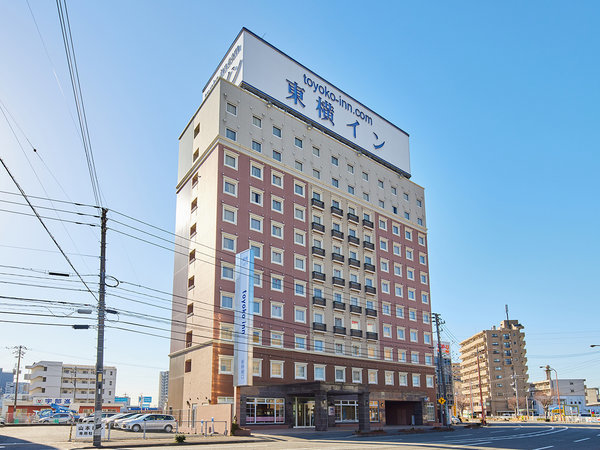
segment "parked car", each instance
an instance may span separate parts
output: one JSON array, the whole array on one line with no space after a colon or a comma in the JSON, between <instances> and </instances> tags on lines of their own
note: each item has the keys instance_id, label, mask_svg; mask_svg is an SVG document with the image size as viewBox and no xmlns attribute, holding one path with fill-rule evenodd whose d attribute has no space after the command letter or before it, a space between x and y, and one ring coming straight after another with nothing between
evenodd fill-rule
<instances>
[{"instance_id":1,"label":"parked car","mask_svg":"<svg viewBox=\"0 0 600 450\"><path fill-rule=\"evenodd\" d=\"M451 423L454 424L462 423L462 420L459 418L455 416L451 416Z\"/></svg>"},{"instance_id":2,"label":"parked car","mask_svg":"<svg viewBox=\"0 0 600 450\"><path fill-rule=\"evenodd\" d=\"M176 425L176 421L174 417L170 415L158 414L147 414L140 417L124 422L124 429L136 432L142 431L144 429L148 431L154 431L158 430L168 432L172 432Z\"/></svg>"},{"instance_id":3,"label":"parked car","mask_svg":"<svg viewBox=\"0 0 600 450\"><path fill-rule=\"evenodd\" d=\"M81 422L86 423L94 422L94 413L92 413L81 420ZM117 415L117 413L111 412L102 412L101 415L101 419L103 419Z\"/></svg>"},{"instance_id":4,"label":"parked car","mask_svg":"<svg viewBox=\"0 0 600 450\"><path fill-rule=\"evenodd\" d=\"M137 414L135 413L120 413L115 415L107 417L102 419L102 423L107 424L105 425L111 424L115 425L114 424L115 421L129 418Z\"/></svg>"},{"instance_id":5,"label":"parked car","mask_svg":"<svg viewBox=\"0 0 600 450\"><path fill-rule=\"evenodd\" d=\"M135 419L141 416L146 415L144 414L138 413L134 413L134 414L124 418L118 419L113 422L113 428L124 428L123 424L127 421Z\"/></svg>"},{"instance_id":6,"label":"parked car","mask_svg":"<svg viewBox=\"0 0 600 450\"><path fill-rule=\"evenodd\" d=\"M39 421L39 423L57 423L62 424L75 422L75 419L73 415L69 413L56 413L50 416L42 417Z\"/></svg>"},{"instance_id":7,"label":"parked car","mask_svg":"<svg viewBox=\"0 0 600 450\"><path fill-rule=\"evenodd\" d=\"M5 419L4 417L0 417L0 425L5 425Z\"/></svg>"}]
</instances>

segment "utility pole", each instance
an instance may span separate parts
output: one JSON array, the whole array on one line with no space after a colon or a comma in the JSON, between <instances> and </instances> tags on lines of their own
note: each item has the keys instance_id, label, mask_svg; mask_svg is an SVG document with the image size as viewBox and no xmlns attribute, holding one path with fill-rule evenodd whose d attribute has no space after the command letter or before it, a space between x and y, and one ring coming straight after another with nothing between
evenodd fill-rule
<instances>
[{"instance_id":1,"label":"utility pole","mask_svg":"<svg viewBox=\"0 0 600 450\"><path fill-rule=\"evenodd\" d=\"M106 242L107 220L107 208L102 208L101 221L101 241L100 264L100 278L99 289L98 312L97 339L96 379L95 380L95 399L93 445L95 447L101 447L101 423L103 392L103 379L104 339L105 303L106 259Z\"/></svg>"},{"instance_id":2,"label":"utility pole","mask_svg":"<svg viewBox=\"0 0 600 450\"><path fill-rule=\"evenodd\" d=\"M482 418L482 422L481 420L482 425L486 425L485 412L485 407L484 407L482 391L481 378L480 364L479 357L479 347L477 347L476 351L477 365L478 369L479 391L480 395L480 399Z\"/></svg>"},{"instance_id":3,"label":"utility pole","mask_svg":"<svg viewBox=\"0 0 600 450\"><path fill-rule=\"evenodd\" d=\"M513 373L512 377L514 381L514 386L516 398L516 413L515 417L518 418L519 405L518 388L518 384L517 377L515 372L514 365L513 365L512 369Z\"/></svg>"},{"instance_id":4,"label":"utility pole","mask_svg":"<svg viewBox=\"0 0 600 450\"><path fill-rule=\"evenodd\" d=\"M469 380L470 394L470 408L471 418L472 420L474 416L473 405L473 401L472 384L472 380Z\"/></svg>"},{"instance_id":5,"label":"utility pole","mask_svg":"<svg viewBox=\"0 0 600 450\"><path fill-rule=\"evenodd\" d=\"M14 393L13 416L13 423L15 423L16 409L17 409L18 391L19 380L20 366L21 359L24 355L25 351L28 349L24 346L21 345L13 347L12 346L13 352L17 359L17 365L15 383L14 387L15 391ZM6 347L9 348L11 347Z\"/></svg>"},{"instance_id":6,"label":"utility pole","mask_svg":"<svg viewBox=\"0 0 600 450\"><path fill-rule=\"evenodd\" d=\"M438 346L438 368L439 378L438 378L441 389L441 396L447 401L446 386L444 378L442 355L441 347L440 326L443 322L440 318L439 313L433 313L436 325L436 329ZM440 403L440 418L442 425L447 425L447 414L445 414L445 406Z\"/></svg>"}]
</instances>

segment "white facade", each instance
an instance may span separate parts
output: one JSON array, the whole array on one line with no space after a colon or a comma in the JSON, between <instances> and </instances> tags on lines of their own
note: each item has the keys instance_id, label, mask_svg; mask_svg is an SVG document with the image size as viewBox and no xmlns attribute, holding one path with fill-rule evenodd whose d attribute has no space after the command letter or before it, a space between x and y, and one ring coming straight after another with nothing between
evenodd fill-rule
<instances>
[{"instance_id":1,"label":"white facade","mask_svg":"<svg viewBox=\"0 0 600 450\"><path fill-rule=\"evenodd\" d=\"M30 393L31 397L64 398L72 399L72 403L93 403L95 399L95 365L87 365L66 364L58 361L41 361L25 367L31 372L25 376L30 382ZM117 371L116 367L105 367L103 381L103 404L114 403Z\"/></svg>"},{"instance_id":2,"label":"white facade","mask_svg":"<svg viewBox=\"0 0 600 450\"><path fill-rule=\"evenodd\" d=\"M169 373L169 371L161 371L159 375L159 384L158 407L159 409L163 410L166 405L168 398Z\"/></svg>"},{"instance_id":3,"label":"white facade","mask_svg":"<svg viewBox=\"0 0 600 450\"><path fill-rule=\"evenodd\" d=\"M545 414L543 406L537 401L535 401L536 393L544 393L552 396L552 403L549 409L552 410L558 408L558 396L560 396L561 409L564 409L566 415L576 415L582 413L587 413L589 409L586 404L586 396L585 379L558 379L558 388L555 380L547 380L532 383L534 388L533 393L534 400L533 402L534 410L541 416Z\"/></svg>"}]
</instances>

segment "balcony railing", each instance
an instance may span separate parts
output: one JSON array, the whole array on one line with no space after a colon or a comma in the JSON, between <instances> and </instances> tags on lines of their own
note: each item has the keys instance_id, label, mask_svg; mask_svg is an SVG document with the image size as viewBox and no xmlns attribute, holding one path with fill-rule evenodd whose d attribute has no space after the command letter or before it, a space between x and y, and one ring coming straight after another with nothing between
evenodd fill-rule
<instances>
[{"instance_id":1,"label":"balcony railing","mask_svg":"<svg viewBox=\"0 0 600 450\"><path fill-rule=\"evenodd\" d=\"M350 312L353 313L361 314L362 312L362 307L355 305L350 305Z\"/></svg>"},{"instance_id":2,"label":"balcony railing","mask_svg":"<svg viewBox=\"0 0 600 450\"><path fill-rule=\"evenodd\" d=\"M319 232L324 233L325 229L325 226L321 224L316 222L312 222L311 225L312 230L314 230Z\"/></svg>"},{"instance_id":3,"label":"balcony railing","mask_svg":"<svg viewBox=\"0 0 600 450\"><path fill-rule=\"evenodd\" d=\"M346 308L346 307L345 303L336 301L333 301L333 309L341 310L345 310Z\"/></svg>"},{"instance_id":4,"label":"balcony railing","mask_svg":"<svg viewBox=\"0 0 600 450\"><path fill-rule=\"evenodd\" d=\"M363 247L367 249L374 250L374 243L368 241L364 241L363 239Z\"/></svg>"},{"instance_id":5,"label":"balcony railing","mask_svg":"<svg viewBox=\"0 0 600 450\"><path fill-rule=\"evenodd\" d=\"M312 248L311 250L313 255L325 256L325 252L326 253L324 249L320 247L312 246Z\"/></svg>"},{"instance_id":6,"label":"balcony railing","mask_svg":"<svg viewBox=\"0 0 600 450\"><path fill-rule=\"evenodd\" d=\"M374 272L375 272L375 266L373 264L369 263L364 263L363 268L364 266L365 271Z\"/></svg>"},{"instance_id":7,"label":"balcony railing","mask_svg":"<svg viewBox=\"0 0 600 450\"><path fill-rule=\"evenodd\" d=\"M338 216L343 217L343 210L340 208L335 206L331 206L331 213Z\"/></svg>"},{"instance_id":8,"label":"balcony railing","mask_svg":"<svg viewBox=\"0 0 600 450\"><path fill-rule=\"evenodd\" d=\"M363 219L362 221L363 225L364 226L372 229L374 226L373 222L367 219Z\"/></svg>"},{"instance_id":9,"label":"balcony railing","mask_svg":"<svg viewBox=\"0 0 600 450\"><path fill-rule=\"evenodd\" d=\"M338 230L332 229L331 232L332 237L343 240L344 238L344 233Z\"/></svg>"},{"instance_id":10,"label":"balcony railing","mask_svg":"<svg viewBox=\"0 0 600 450\"><path fill-rule=\"evenodd\" d=\"M376 288L372 286L365 286L365 292L369 294L376 294Z\"/></svg>"},{"instance_id":11,"label":"balcony railing","mask_svg":"<svg viewBox=\"0 0 600 450\"><path fill-rule=\"evenodd\" d=\"M366 334L366 338L369 340L378 340L378 333L374 332L368 332L367 330Z\"/></svg>"},{"instance_id":12,"label":"balcony railing","mask_svg":"<svg viewBox=\"0 0 600 450\"><path fill-rule=\"evenodd\" d=\"M362 330L356 329L351 329L350 331L350 335L354 337L362 337Z\"/></svg>"},{"instance_id":13,"label":"balcony railing","mask_svg":"<svg viewBox=\"0 0 600 450\"><path fill-rule=\"evenodd\" d=\"M350 290L351 289L359 291L361 290L361 284L357 282L351 281L349 283Z\"/></svg>"},{"instance_id":14,"label":"balcony railing","mask_svg":"<svg viewBox=\"0 0 600 450\"><path fill-rule=\"evenodd\" d=\"M332 260L340 262L344 262L344 257L342 254L333 252L332 255Z\"/></svg>"},{"instance_id":15,"label":"balcony railing","mask_svg":"<svg viewBox=\"0 0 600 450\"><path fill-rule=\"evenodd\" d=\"M335 326L334 325L333 330L334 334L341 334L345 335L346 333L346 329L345 327Z\"/></svg>"},{"instance_id":16,"label":"balcony railing","mask_svg":"<svg viewBox=\"0 0 600 450\"><path fill-rule=\"evenodd\" d=\"M345 286L345 279L338 277L334 277L336 276L332 277L332 283L335 285L341 286Z\"/></svg>"},{"instance_id":17,"label":"balcony railing","mask_svg":"<svg viewBox=\"0 0 600 450\"><path fill-rule=\"evenodd\" d=\"M360 239L355 236L348 235L347 239L350 244L360 245Z\"/></svg>"},{"instance_id":18,"label":"balcony railing","mask_svg":"<svg viewBox=\"0 0 600 450\"><path fill-rule=\"evenodd\" d=\"M377 310L370 308L365 308L365 312L367 316L373 317L377 317Z\"/></svg>"},{"instance_id":19,"label":"balcony railing","mask_svg":"<svg viewBox=\"0 0 600 450\"><path fill-rule=\"evenodd\" d=\"M322 306L326 306L326 299L322 297L318 296L313 296L312 299L313 305Z\"/></svg>"},{"instance_id":20,"label":"balcony railing","mask_svg":"<svg viewBox=\"0 0 600 450\"><path fill-rule=\"evenodd\" d=\"M315 198L312 198L311 201L311 205L321 209L324 209L325 204L324 203L324 202Z\"/></svg>"},{"instance_id":21,"label":"balcony railing","mask_svg":"<svg viewBox=\"0 0 600 450\"><path fill-rule=\"evenodd\" d=\"M321 272L313 271L312 274L312 279L315 280L325 281L326 280L326 276L325 274Z\"/></svg>"},{"instance_id":22,"label":"balcony railing","mask_svg":"<svg viewBox=\"0 0 600 450\"><path fill-rule=\"evenodd\" d=\"M357 223L359 222L359 217L356 215L352 213L348 212L347 215L347 219L352 222Z\"/></svg>"},{"instance_id":23,"label":"balcony railing","mask_svg":"<svg viewBox=\"0 0 600 450\"><path fill-rule=\"evenodd\" d=\"M325 332L326 330L326 324L323 323L313 322L313 329L316 331L321 331Z\"/></svg>"},{"instance_id":24,"label":"balcony railing","mask_svg":"<svg viewBox=\"0 0 600 450\"><path fill-rule=\"evenodd\" d=\"M348 264L351 266L356 267L360 267L360 261L357 259L353 258L349 258L348 260Z\"/></svg>"}]
</instances>

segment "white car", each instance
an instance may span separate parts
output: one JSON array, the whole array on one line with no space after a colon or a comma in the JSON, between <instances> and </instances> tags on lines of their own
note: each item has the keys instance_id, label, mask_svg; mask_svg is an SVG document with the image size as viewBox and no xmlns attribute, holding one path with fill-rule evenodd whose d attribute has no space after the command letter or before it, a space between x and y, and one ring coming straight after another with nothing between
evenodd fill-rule
<instances>
[{"instance_id":1,"label":"white car","mask_svg":"<svg viewBox=\"0 0 600 450\"><path fill-rule=\"evenodd\" d=\"M114 415L102 419L102 423L107 424L105 425L112 424L117 420L126 419L136 414L134 413L121 413Z\"/></svg>"},{"instance_id":2,"label":"white car","mask_svg":"<svg viewBox=\"0 0 600 450\"><path fill-rule=\"evenodd\" d=\"M84 423L89 423L94 422L95 415L92 413L80 421ZM113 416L117 415L117 413L109 412L102 412L101 415L101 419L104 419Z\"/></svg>"},{"instance_id":3,"label":"white car","mask_svg":"<svg viewBox=\"0 0 600 450\"><path fill-rule=\"evenodd\" d=\"M56 413L52 415L44 417L39 420L39 423L57 423L62 424L69 423L73 423L75 420L73 415L69 413Z\"/></svg>"},{"instance_id":4,"label":"white car","mask_svg":"<svg viewBox=\"0 0 600 450\"><path fill-rule=\"evenodd\" d=\"M176 421L174 417L170 415L160 414L147 414L140 417L124 422L124 426L122 428L136 432L144 430L149 431L164 431L170 433L176 428Z\"/></svg>"},{"instance_id":5,"label":"white car","mask_svg":"<svg viewBox=\"0 0 600 450\"><path fill-rule=\"evenodd\" d=\"M138 413L134 413L134 414L118 419L113 422L113 428L120 428L125 429L124 425L127 421L135 419L145 415L145 414Z\"/></svg>"}]
</instances>

